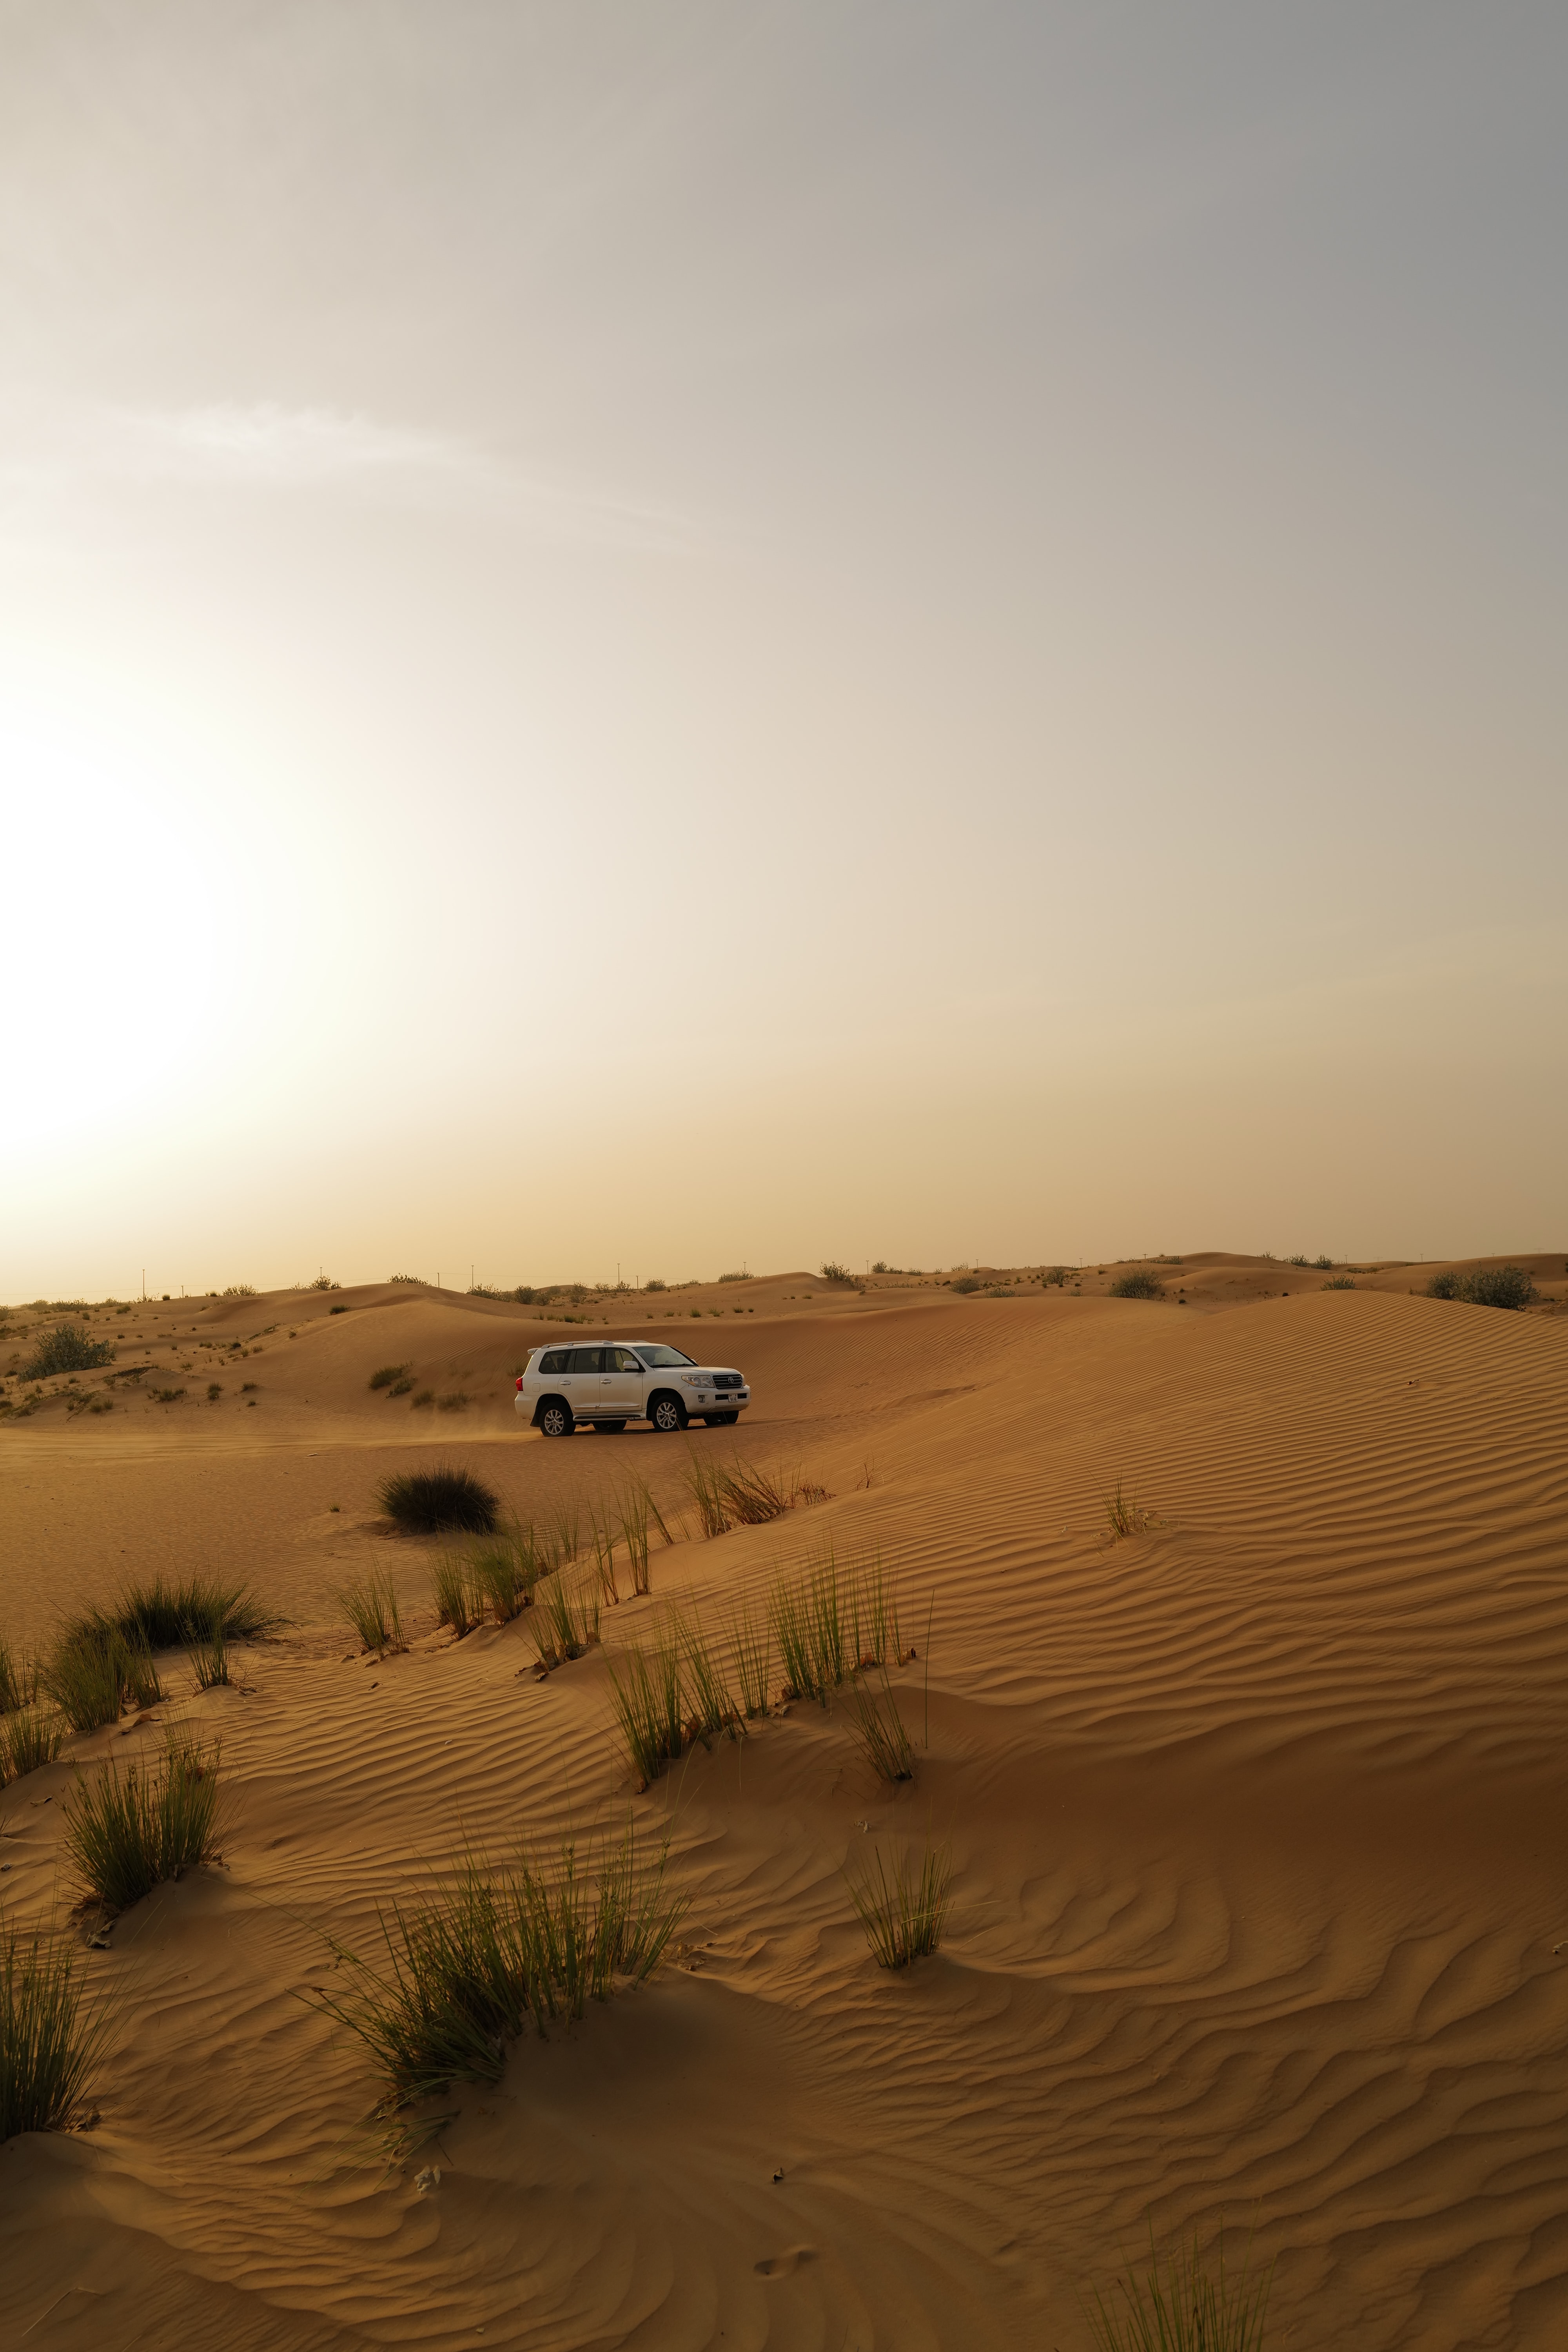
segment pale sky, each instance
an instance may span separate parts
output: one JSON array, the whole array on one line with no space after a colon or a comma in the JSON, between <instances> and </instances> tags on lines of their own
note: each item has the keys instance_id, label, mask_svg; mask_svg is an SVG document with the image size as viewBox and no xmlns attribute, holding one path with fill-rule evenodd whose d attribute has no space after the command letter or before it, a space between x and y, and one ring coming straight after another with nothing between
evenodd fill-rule
<instances>
[{"instance_id":1,"label":"pale sky","mask_svg":"<svg viewBox=\"0 0 1568 2352\"><path fill-rule=\"evenodd\" d=\"M665 1277L878 1257L925 1266L1211 1247L1447 1255L1568 1244L1563 593L1568 14L1552 5L1031 5L408 0L0 0L0 751L7 964L0 1297L272 1284L307 1276Z\"/></svg>"}]
</instances>

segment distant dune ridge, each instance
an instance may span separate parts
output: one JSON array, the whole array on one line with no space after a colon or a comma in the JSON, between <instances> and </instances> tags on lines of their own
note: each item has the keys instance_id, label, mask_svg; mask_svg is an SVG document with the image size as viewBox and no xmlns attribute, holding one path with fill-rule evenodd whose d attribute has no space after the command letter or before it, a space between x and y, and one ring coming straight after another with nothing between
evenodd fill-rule
<instances>
[{"instance_id":1,"label":"distant dune ridge","mask_svg":"<svg viewBox=\"0 0 1568 2352\"><path fill-rule=\"evenodd\" d=\"M164 1699L84 1735L0 1790L0 1911L6 1927L58 1929L113 2029L91 2062L78 2128L0 2146L0 2256L14 2339L63 2347L220 2343L254 2352L359 2352L368 2345L1089 2347L1082 2302L1154 2232L1276 2263L1267 2343L1380 2352L1568 2344L1568 1932L1559 1850L1568 1648L1568 1258L1559 1251L1458 1265L1308 1264L1209 1252L1084 1266L762 1276L651 1293L464 1294L412 1281L142 1303L39 1302L0 1316L1 1638L17 1680L68 1614L110 1609L125 1585L217 1578L287 1623L227 1646L229 1682L196 1689L193 1650L158 1654ZM330 2015L334 1944L375 1958L379 1913L453 1885L465 1857L600 1851L631 1821L687 1908L650 1981L512 2044L502 2073L405 2115L400 2161L383 2162L367 2049ZM855 1683L784 1707L775 1654L766 1710L685 1750L639 1790L611 1705L616 1662L691 1637L714 1654L826 1561L869 1591L876 1562L899 1614L874 1685L910 1738L912 1779L879 1780L856 1727ZM755 1401L738 1429L542 1439L512 1412L514 1373L566 1316L743 1369ZM222 1759L222 1854L110 1918L81 1908L61 1833L77 1774L153 1768L172 1734ZM437 1622L437 1576L472 1538L398 1534L376 1501L387 1477L444 1463L498 1495L516 1578L465 1639ZM876 1966L852 1895L939 1849L952 1874L941 1948L903 1969ZM689 1469L740 1455L803 1497L778 1518L701 1538ZM531 1628L551 1578L582 1578L600 1633L548 1672ZM337 1598L374 1584L397 1635L363 1648ZM1524 1307L1475 1305L1477 1273L1517 1265ZM629 1507L651 1590L637 1595L625 1549Z\"/></svg>"}]
</instances>

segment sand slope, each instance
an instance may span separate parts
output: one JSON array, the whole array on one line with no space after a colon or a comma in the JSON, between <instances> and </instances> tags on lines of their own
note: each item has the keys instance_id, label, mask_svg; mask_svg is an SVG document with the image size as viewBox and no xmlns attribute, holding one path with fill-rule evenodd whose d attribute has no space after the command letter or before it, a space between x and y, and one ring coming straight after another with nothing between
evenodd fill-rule
<instances>
[{"instance_id":1,"label":"sand slope","mask_svg":"<svg viewBox=\"0 0 1568 2352\"><path fill-rule=\"evenodd\" d=\"M745 1287L754 1314L628 1321L747 1370L759 1402L739 1434L748 1455L801 1463L835 1497L771 1526L655 1553L655 1596L608 1614L611 1645L681 1592L709 1616L821 1546L884 1559L921 1657L897 1678L908 1719L931 1738L913 1788L880 1790L859 1762L841 1711L798 1708L635 1796L608 1723L602 1656L536 1683L520 1626L348 1663L329 1589L357 1565L390 1561L417 1614L425 1556L382 1529L373 1489L386 1467L442 1454L471 1462L526 1512L639 1469L673 1499L685 1450L645 1432L552 1446L514 1428L510 1371L548 1328L514 1307L385 1292L185 1307L184 1346L280 1327L245 1364L260 1403L127 1404L98 1420L50 1411L1 1432L7 1630L38 1639L54 1612L134 1571L217 1565L247 1576L297 1622L248 1660L247 1687L187 1702L221 1734L237 1809L224 1868L166 1888L121 1922L92 1972L124 2005L93 2132L0 2149L6 2309L27 2346L1081 2347L1079 2296L1143 2230L1236 2223L1278 2261L1274 2345L1545 2347L1568 2336L1568 1912L1561 1885L1568 1336L1559 1322L1409 1297L1410 1286L1266 1297L1280 1269L1188 1260L1189 1308L1079 1295L962 1299L913 1286L830 1296L798 1275ZM374 2087L359 2052L297 1997L326 1978L326 1936L368 1937L378 1904L440 1874L467 1838L493 1847L623 1813L669 1832L693 1902L680 1964L565 2035L516 2051L500 2092L457 2089L432 2196L376 2164L363 2126ZM896 1979L868 1962L840 1872L931 1830L953 1841L959 1908L942 1954ZM55 1862L64 1763L4 1797L5 1904L23 1919L64 1916L70 1895ZM376 1363L405 1360L471 1405L438 1418L365 1389ZM1108 1544L1101 1501L1120 1475L1158 1524ZM82 1763L153 1733L77 1741Z\"/></svg>"}]
</instances>

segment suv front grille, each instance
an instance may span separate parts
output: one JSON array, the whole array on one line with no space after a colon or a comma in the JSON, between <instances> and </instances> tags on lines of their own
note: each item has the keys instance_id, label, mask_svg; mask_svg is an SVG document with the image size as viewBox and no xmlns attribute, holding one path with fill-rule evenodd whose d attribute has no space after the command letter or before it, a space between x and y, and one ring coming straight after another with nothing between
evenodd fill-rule
<instances>
[{"instance_id":1,"label":"suv front grille","mask_svg":"<svg viewBox=\"0 0 1568 2352\"><path fill-rule=\"evenodd\" d=\"M737 1373L718 1372L713 1375L712 1386L716 1389L738 1389L743 1385L742 1377Z\"/></svg>"}]
</instances>

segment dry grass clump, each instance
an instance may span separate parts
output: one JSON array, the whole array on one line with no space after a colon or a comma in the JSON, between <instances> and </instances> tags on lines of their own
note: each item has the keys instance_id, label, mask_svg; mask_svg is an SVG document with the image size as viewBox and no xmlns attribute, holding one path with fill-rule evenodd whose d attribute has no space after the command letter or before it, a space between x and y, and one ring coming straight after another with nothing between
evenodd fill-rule
<instances>
[{"instance_id":1,"label":"dry grass clump","mask_svg":"<svg viewBox=\"0 0 1568 2352\"><path fill-rule=\"evenodd\" d=\"M366 1386L372 1391L378 1391L394 1389L395 1384L404 1380L411 1369L409 1364L405 1362L380 1367L373 1372Z\"/></svg>"},{"instance_id":2,"label":"dry grass clump","mask_svg":"<svg viewBox=\"0 0 1568 2352\"><path fill-rule=\"evenodd\" d=\"M332 1594L340 1615L355 1632L364 1651L381 1655L405 1648L397 1594L389 1572L377 1569L363 1580L355 1579Z\"/></svg>"},{"instance_id":3,"label":"dry grass clump","mask_svg":"<svg viewBox=\"0 0 1568 2352\"><path fill-rule=\"evenodd\" d=\"M400 1528L411 1532L436 1533L452 1529L488 1535L494 1530L500 1508L499 1496L469 1469L440 1464L428 1469L393 1475L382 1482L376 1492L383 1509Z\"/></svg>"},{"instance_id":4,"label":"dry grass clump","mask_svg":"<svg viewBox=\"0 0 1568 2352\"><path fill-rule=\"evenodd\" d=\"M1138 1269L1120 1277L1109 1285L1107 1295L1113 1297L1142 1299L1163 1299L1166 1295L1163 1286L1153 1273L1146 1269Z\"/></svg>"},{"instance_id":5,"label":"dry grass clump","mask_svg":"<svg viewBox=\"0 0 1568 2352\"><path fill-rule=\"evenodd\" d=\"M1103 1506L1111 1540L1115 1541L1147 1532L1156 1524L1153 1514L1124 1493L1123 1480L1119 1478L1113 1494L1105 1498Z\"/></svg>"},{"instance_id":6,"label":"dry grass clump","mask_svg":"<svg viewBox=\"0 0 1568 2352\"><path fill-rule=\"evenodd\" d=\"M205 1751L192 1736L171 1728L157 1765L109 1763L92 1782L80 1776L66 1808L63 1829L64 1846L84 1885L113 1912L125 1910L162 1883L213 1858L217 1850L219 1750Z\"/></svg>"},{"instance_id":7,"label":"dry grass clump","mask_svg":"<svg viewBox=\"0 0 1568 2352\"><path fill-rule=\"evenodd\" d=\"M1201 2256L1196 2239L1162 2258L1151 2228L1149 2267L1142 2279L1130 2268L1114 2282L1115 2305L1108 2305L1097 2288L1085 2312L1098 2352L1261 2352L1273 2268L1253 2273L1248 2258L1238 2274L1226 2271L1222 2242L1213 2273Z\"/></svg>"},{"instance_id":8,"label":"dry grass clump","mask_svg":"<svg viewBox=\"0 0 1568 2352\"><path fill-rule=\"evenodd\" d=\"M450 1889L381 1916L389 1969L384 1972L343 1947L333 1947L349 1989L311 1995L318 2006L365 2042L384 2080L384 2115L447 2088L454 2079L494 2084L503 2075L507 2043L521 2037L531 2020L542 2038L556 2017L581 2018L588 1997L607 2002L624 1979L642 1982L655 1972L687 1906L667 1885L668 1845L650 1866L639 1866L630 1823L622 1840L581 1865L575 1840L566 1840L548 1870L521 1856L510 1870L495 1871L470 1855Z\"/></svg>"},{"instance_id":9,"label":"dry grass clump","mask_svg":"<svg viewBox=\"0 0 1568 2352\"><path fill-rule=\"evenodd\" d=\"M766 1472L744 1462L736 1454L728 1468L707 1459L691 1446L684 1482L704 1538L711 1538L727 1532L731 1526L765 1524L783 1516L789 1510L826 1499L826 1490L792 1472Z\"/></svg>"},{"instance_id":10,"label":"dry grass clump","mask_svg":"<svg viewBox=\"0 0 1568 2352\"><path fill-rule=\"evenodd\" d=\"M858 1881L848 1879L849 1897L878 1964L894 1970L938 1949L949 1910L952 1864L946 1845L925 1852L917 1874L907 1853L889 1871L878 1850L870 1873Z\"/></svg>"},{"instance_id":11,"label":"dry grass clump","mask_svg":"<svg viewBox=\"0 0 1568 2352\"><path fill-rule=\"evenodd\" d=\"M101 2041L103 2019L84 2019L79 1955L68 1945L36 1935L25 1939L14 1927L0 1928L0 2143L22 2133L63 2129L68 2125Z\"/></svg>"}]
</instances>

